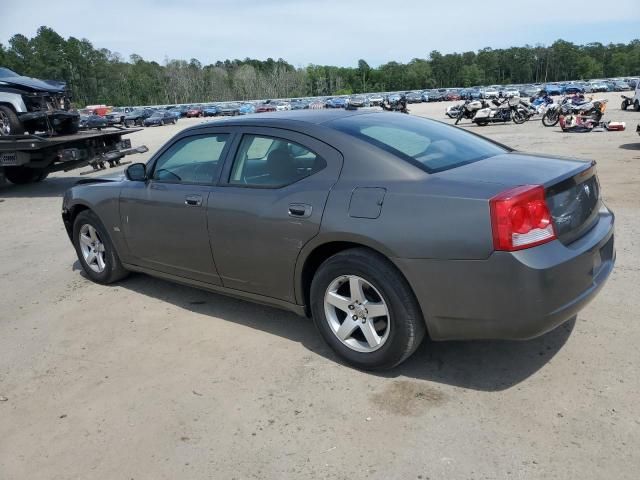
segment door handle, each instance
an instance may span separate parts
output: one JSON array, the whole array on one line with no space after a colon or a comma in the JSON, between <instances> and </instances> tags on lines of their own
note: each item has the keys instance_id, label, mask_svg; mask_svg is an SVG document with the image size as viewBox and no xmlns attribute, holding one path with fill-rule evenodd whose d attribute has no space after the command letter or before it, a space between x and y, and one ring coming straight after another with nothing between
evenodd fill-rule
<instances>
[{"instance_id":1,"label":"door handle","mask_svg":"<svg viewBox=\"0 0 640 480\"><path fill-rule=\"evenodd\" d=\"M288 211L288 215L292 217L303 218L307 218L311 216L312 210L312 206L307 204L293 203L289 205Z\"/></svg>"},{"instance_id":2,"label":"door handle","mask_svg":"<svg viewBox=\"0 0 640 480\"><path fill-rule=\"evenodd\" d=\"M189 195L185 196L185 204L189 206L201 206L202 204L202 196L200 195Z\"/></svg>"}]
</instances>

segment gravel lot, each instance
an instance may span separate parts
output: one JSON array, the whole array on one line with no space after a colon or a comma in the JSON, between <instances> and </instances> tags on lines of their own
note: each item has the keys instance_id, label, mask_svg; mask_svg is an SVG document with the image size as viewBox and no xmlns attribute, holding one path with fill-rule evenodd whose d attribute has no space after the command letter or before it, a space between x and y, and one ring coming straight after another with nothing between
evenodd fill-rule
<instances>
[{"instance_id":1,"label":"gravel lot","mask_svg":"<svg viewBox=\"0 0 640 480\"><path fill-rule=\"evenodd\" d=\"M627 131L567 135L536 122L467 128L525 151L596 159L605 200L617 215L617 267L604 290L575 321L531 342L426 342L410 360L392 372L377 374L359 372L338 364L309 321L289 313L137 275L109 288L94 284L83 277L60 218L61 194L79 178L77 172L55 174L39 185L0 187L0 401L0 480L73 479L243 479L247 478L500 479L637 479L640 468L640 321L640 137L634 132L640 113L619 111L619 94L611 94L606 119L627 121ZM177 126L151 128L131 136L135 144L147 144L152 151L181 129L202 120L181 120ZM412 113L442 119L446 103L411 105Z\"/></svg>"}]
</instances>

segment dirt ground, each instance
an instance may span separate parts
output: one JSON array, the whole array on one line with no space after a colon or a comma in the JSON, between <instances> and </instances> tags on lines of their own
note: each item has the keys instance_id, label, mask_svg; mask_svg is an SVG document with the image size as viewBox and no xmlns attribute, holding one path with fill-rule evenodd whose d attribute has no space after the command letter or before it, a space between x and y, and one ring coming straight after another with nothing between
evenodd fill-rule
<instances>
[{"instance_id":1,"label":"dirt ground","mask_svg":"<svg viewBox=\"0 0 640 480\"><path fill-rule=\"evenodd\" d=\"M605 202L617 213L617 266L605 289L575 320L536 340L525 342L425 342L409 362L386 374L363 373L341 365L320 339L311 322L293 314L137 275L109 288L91 283L82 274L60 218L61 195L79 178L78 172L57 173L37 185L0 187L0 480L76 479L284 479L288 478L383 479L637 479L640 471L640 213L640 137L634 132L640 113L619 111L619 95L611 94L606 118L627 121L627 131L567 135L533 121L521 126L510 124L468 128L521 150L596 159ZM181 120L177 126L151 128L131 136L135 144L147 144L152 151L181 129L202 120ZM412 113L442 119L446 103L411 105Z\"/></svg>"}]
</instances>

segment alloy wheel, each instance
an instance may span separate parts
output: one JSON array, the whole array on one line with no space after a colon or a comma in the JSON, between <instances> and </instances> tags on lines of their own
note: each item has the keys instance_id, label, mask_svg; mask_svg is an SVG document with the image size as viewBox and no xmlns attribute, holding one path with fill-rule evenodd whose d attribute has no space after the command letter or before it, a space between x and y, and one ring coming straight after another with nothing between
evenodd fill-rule
<instances>
[{"instance_id":1,"label":"alloy wheel","mask_svg":"<svg viewBox=\"0 0 640 480\"><path fill-rule=\"evenodd\" d=\"M105 254L105 247L96 229L91 224L85 224L80 228L79 239L79 244L84 260L91 270L97 273L101 273L106 269Z\"/></svg>"},{"instance_id":2,"label":"alloy wheel","mask_svg":"<svg viewBox=\"0 0 640 480\"><path fill-rule=\"evenodd\" d=\"M388 339L390 330L390 318L389 309L381 294L373 285L363 278L353 275L345 275L337 278L331 282L326 291L324 299L324 308L326 319L331 330L344 345L357 352L368 353L375 351L382 347Z\"/></svg>"}]
</instances>

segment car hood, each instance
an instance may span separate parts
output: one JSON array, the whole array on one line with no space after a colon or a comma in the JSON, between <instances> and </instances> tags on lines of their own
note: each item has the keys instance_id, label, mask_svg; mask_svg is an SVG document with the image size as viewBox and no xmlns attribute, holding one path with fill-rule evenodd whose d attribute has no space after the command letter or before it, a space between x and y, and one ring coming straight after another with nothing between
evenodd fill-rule
<instances>
[{"instance_id":1,"label":"car hood","mask_svg":"<svg viewBox=\"0 0 640 480\"><path fill-rule=\"evenodd\" d=\"M591 162L574 159L512 152L494 156L435 174L444 179L474 183L489 183L507 187L511 187L523 185L541 185L548 187L558 182L571 177L583 170L587 169L591 166Z\"/></svg>"},{"instance_id":2,"label":"car hood","mask_svg":"<svg viewBox=\"0 0 640 480\"><path fill-rule=\"evenodd\" d=\"M4 77L0 78L0 85L6 85L26 89L30 91L40 91L54 93L61 93L65 91L66 87L66 83L64 82L49 80L42 80L34 78L22 76L16 76L12 77Z\"/></svg>"}]
</instances>

